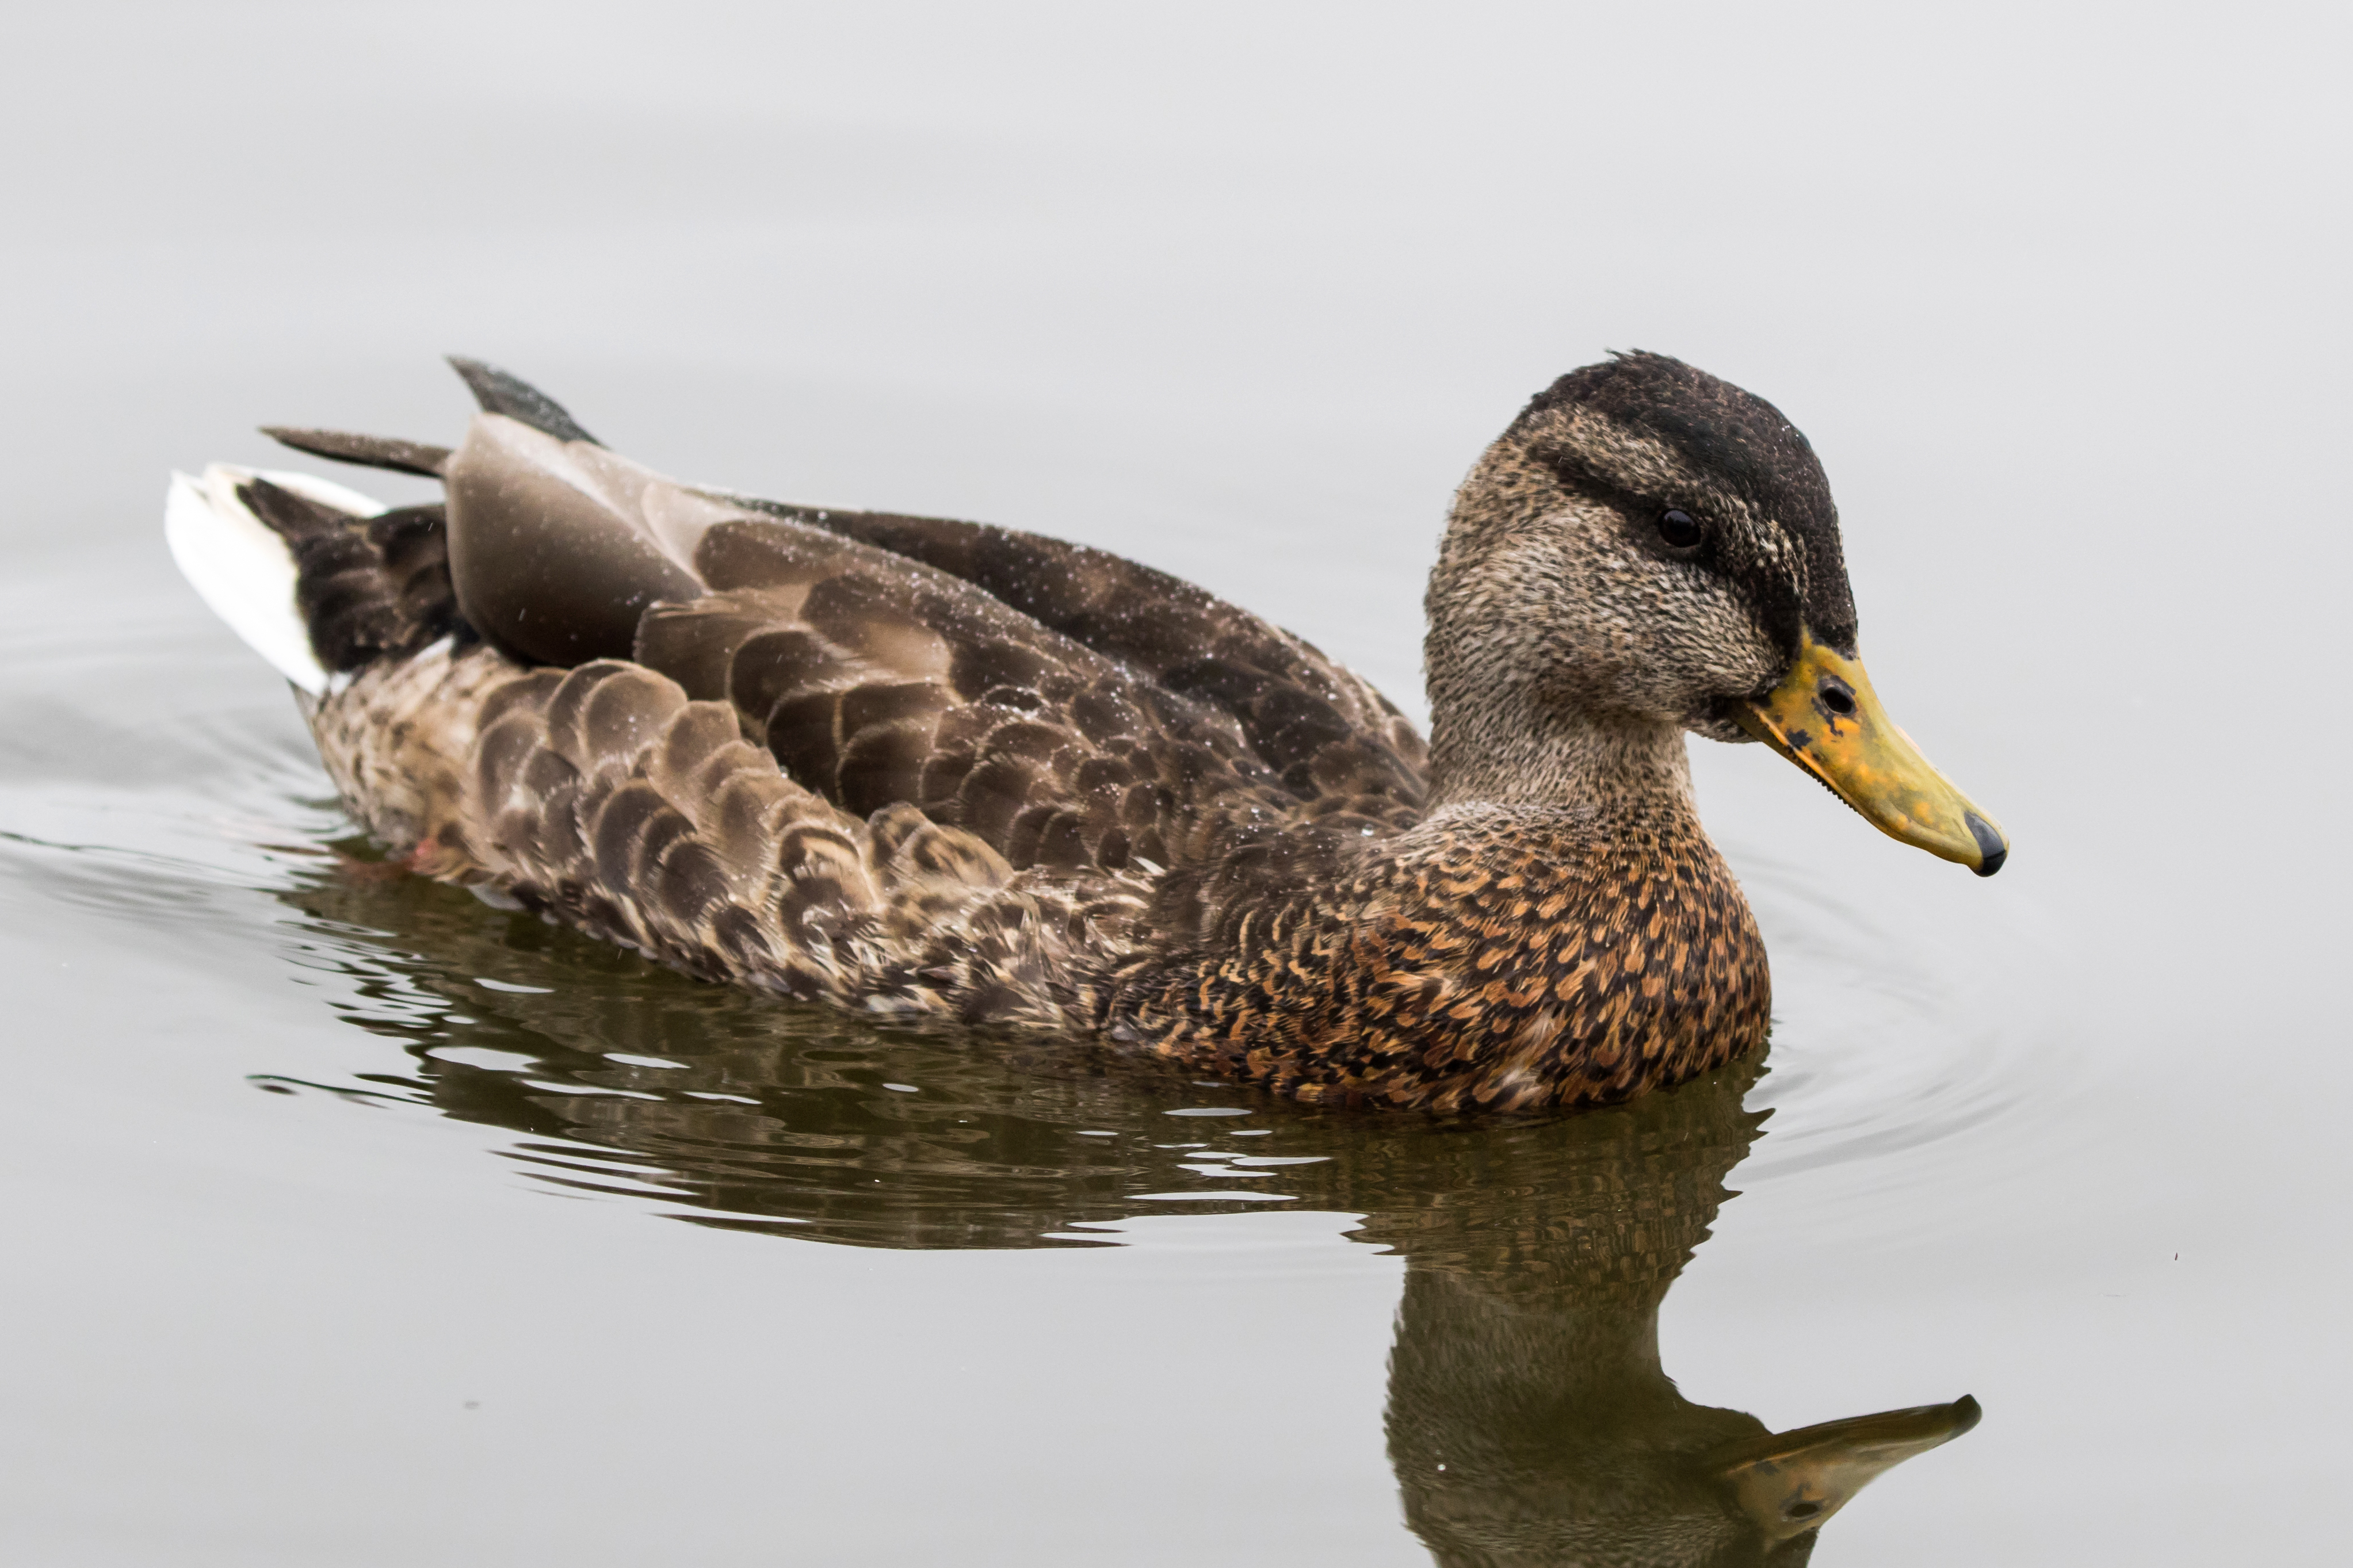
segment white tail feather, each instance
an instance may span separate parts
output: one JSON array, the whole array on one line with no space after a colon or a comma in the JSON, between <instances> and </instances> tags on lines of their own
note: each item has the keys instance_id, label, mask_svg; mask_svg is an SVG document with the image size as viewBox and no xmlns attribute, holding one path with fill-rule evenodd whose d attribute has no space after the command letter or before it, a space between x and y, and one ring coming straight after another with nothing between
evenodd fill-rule
<instances>
[{"instance_id":1,"label":"white tail feather","mask_svg":"<svg viewBox=\"0 0 2353 1568\"><path fill-rule=\"evenodd\" d=\"M335 483L307 475L215 464L199 479L174 472L167 494L164 531L174 561L198 595L241 638L289 680L315 696L328 689L330 678L311 649L307 628L296 602L296 568L290 548L238 500L237 488L258 477L334 509L370 517L385 510L380 503Z\"/></svg>"}]
</instances>

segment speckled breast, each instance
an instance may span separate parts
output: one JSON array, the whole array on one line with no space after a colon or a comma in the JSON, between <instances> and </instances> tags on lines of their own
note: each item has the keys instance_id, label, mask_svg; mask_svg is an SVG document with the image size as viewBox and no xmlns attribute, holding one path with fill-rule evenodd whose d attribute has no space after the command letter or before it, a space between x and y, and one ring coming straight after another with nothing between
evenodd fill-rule
<instances>
[{"instance_id":1,"label":"speckled breast","mask_svg":"<svg viewBox=\"0 0 2353 1568\"><path fill-rule=\"evenodd\" d=\"M1521 1110L1614 1101L1686 1079L1760 1046L1768 1029L1770 985L1764 949L1744 896L1695 820L1614 821L1553 811L1487 807L1448 816L1367 849L1361 864L1341 885L1303 891L1231 923L1224 950L1174 954L1123 988L1113 1033L1191 1065L1265 1082L1299 1099L1460 1110Z\"/></svg>"}]
</instances>

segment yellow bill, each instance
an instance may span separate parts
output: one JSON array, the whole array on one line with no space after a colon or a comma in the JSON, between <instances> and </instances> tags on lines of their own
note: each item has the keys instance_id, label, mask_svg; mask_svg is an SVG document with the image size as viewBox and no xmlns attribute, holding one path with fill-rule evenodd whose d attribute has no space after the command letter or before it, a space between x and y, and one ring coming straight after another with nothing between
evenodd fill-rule
<instances>
[{"instance_id":1,"label":"yellow bill","mask_svg":"<svg viewBox=\"0 0 2353 1568\"><path fill-rule=\"evenodd\" d=\"M1748 731L1813 774L1863 816L1893 837L1989 877L2000 868L2010 849L2003 831L1938 773L1883 710L1862 664L1819 642L1808 632L1790 674L1771 691L1741 706L1737 720Z\"/></svg>"},{"instance_id":2,"label":"yellow bill","mask_svg":"<svg viewBox=\"0 0 2353 1568\"><path fill-rule=\"evenodd\" d=\"M1742 1441L1713 1457L1719 1473L1730 1483L1736 1501L1768 1541L1780 1542L1817 1528L1847 1503L1864 1485L1897 1464L1964 1434L1979 1423L1981 1407L1966 1395L1953 1404L1885 1412Z\"/></svg>"}]
</instances>

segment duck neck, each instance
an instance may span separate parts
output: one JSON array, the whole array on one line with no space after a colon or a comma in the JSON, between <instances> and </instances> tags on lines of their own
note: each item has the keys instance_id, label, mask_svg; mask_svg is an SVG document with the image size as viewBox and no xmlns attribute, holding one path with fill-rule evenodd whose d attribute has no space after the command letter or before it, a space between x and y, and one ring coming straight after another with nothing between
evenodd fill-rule
<instances>
[{"instance_id":1,"label":"duck neck","mask_svg":"<svg viewBox=\"0 0 2353 1568\"><path fill-rule=\"evenodd\" d=\"M1685 738L1681 727L1632 716L1600 716L1530 702L1442 703L1433 680L1434 709L1430 756L1430 808L1476 804L1557 806L1613 816L1696 818Z\"/></svg>"}]
</instances>

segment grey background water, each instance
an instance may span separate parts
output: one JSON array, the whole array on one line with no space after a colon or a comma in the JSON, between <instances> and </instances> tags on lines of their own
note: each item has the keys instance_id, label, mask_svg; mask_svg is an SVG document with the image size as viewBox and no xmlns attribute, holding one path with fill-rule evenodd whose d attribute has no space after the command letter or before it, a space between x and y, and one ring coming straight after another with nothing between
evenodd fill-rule
<instances>
[{"instance_id":1,"label":"grey background water","mask_svg":"<svg viewBox=\"0 0 2353 1568\"><path fill-rule=\"evenodd\" d=\"M1419 591L1452 482L1532 389L1612 346L1673 352L1778 401L1823 452L1841 504L1870 667L1898 718L2015 836L2011 868L1987 884L1879 838L1762 748L1699 747L1703 806L1760 910L1778 982L1767 1123L1662 1317L1662 1364L1688 1397L1788 1426L1975 1393L1984 1426L1886 1479L1824 1531L1818 1563L2337 1562L2347 1395L2342 644L2348 26L2342 7L875 7L17 5L0 67L0 970L6 985L0 1539L12 1563L1416 1563L1382 1415L1405 1254L1382 1230L1478 1184L1408 1152L1393 1182L1349 1165L1383 1139L1208 1088L1107 1083L789 1020L382 874L341 822L281 687L175 581L157 526L165 469L271 457L252 426L286 420L448 440L466 408L438 353L480 353L541 380L612 444L671 473L793 498L1009 521L1134 553L1272 615L1409 699L1418 695Z\"/></svg>"}]
</instances>

